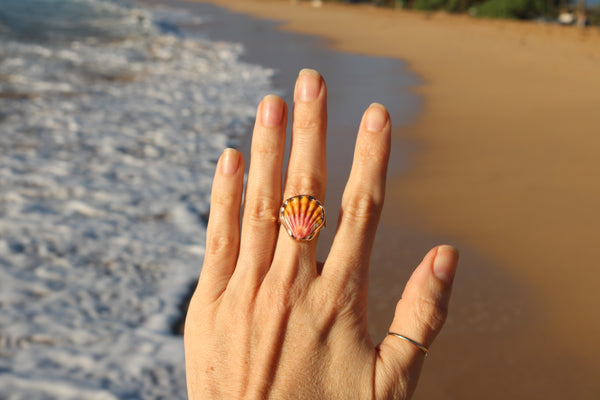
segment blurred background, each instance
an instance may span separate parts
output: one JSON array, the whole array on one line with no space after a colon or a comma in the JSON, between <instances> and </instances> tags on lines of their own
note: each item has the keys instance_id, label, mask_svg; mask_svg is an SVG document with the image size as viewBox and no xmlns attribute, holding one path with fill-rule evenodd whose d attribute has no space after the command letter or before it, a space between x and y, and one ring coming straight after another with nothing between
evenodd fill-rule
<instances>
[{"instance_id":1,"label":"blurred background","mask_svg":"<svg viewBox=\"0 0 600 400\"><path fill-rule=\"evenodd\" d=\"M376 342L384 336L407 278L429 248L446 241L461 249L461 261L447 326L432 348L415 399L600 399L599 297L596 288L600 282L593 260L600 217L597 206L600 139L599 6L598 1L575 2L522 0L454 1L437 0L352 2L271 0L192 2L169 0L0 0L0 399L186 399L181 330L187 301L202 265L211 183L216 160L225 147L238 147L247 158L255 108L262 97L273 92L290 101L297 72L305 66L319 70L327 81L329 97L328 176L327 206L330 227L334 227L342 191L350 168L356 130L363 110L374 100L388 106L395 127L386 206L373 253L370 281L369 328ZM335 231L326 228L319 239L319 259L325 259Z\"/></svg>"}]
</instances>

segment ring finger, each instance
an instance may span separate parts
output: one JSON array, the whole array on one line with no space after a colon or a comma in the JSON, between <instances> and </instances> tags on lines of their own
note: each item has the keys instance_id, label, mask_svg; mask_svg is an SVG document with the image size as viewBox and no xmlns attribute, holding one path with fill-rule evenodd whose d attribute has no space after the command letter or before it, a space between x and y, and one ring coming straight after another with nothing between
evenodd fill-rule
<instances>
[{"instance_id":1,"label":"ring finger","mask_svg":"<svg viewBox=\"0 0 600 400\"><path fill-rule=\"evenodd\" d=\"M310 69L303 69L300 73L296 83L294 99L291 150L286 175L284 194L284 200L296 195L309 195L323 202L326 189L326 133L327 125L326 86L324 81L318 72ZM298 265L309 262L316 266L316 241L296 241L290 237L285 229L280 229L278 245L275 255L274 265L281 266L284 270L278 272L290 274L288 278L292 278L296 275ZM278 256L282 257L278 263ZM315 275L317 268L313 268Z\"/></svg>"}]
</instances>

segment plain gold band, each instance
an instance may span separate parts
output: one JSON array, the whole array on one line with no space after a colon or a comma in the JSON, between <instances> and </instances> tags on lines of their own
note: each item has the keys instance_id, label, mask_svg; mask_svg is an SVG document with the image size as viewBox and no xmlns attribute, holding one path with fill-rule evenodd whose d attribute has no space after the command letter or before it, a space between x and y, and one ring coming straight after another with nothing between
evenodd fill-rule
<instances>
[{"instance_id":1,"label":"plain gold band","mask_svg":"<svg viewBox=\"0 0 600 400\"><path fill-rule=\"evenodd\" d=\"M421 344L405 336L392 332L388 332L388 335L392 335L407 341L416 346L425 353L425 356L429 356L429 352L428 348Z\"/></svg>"}]
</instances>

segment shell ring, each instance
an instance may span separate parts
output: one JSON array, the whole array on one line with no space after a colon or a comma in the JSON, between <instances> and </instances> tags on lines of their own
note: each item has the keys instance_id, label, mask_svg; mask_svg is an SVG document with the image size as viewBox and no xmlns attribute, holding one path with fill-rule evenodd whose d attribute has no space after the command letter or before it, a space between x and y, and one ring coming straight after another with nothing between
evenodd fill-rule
<instances>
[{"instance_id":1,"label":"shell ring","mask_svg":"<svg viewBox=\"0 0 600 400\"><path fill-rule=\"evenodd\" d=\"M309 241L315 238L320 229L325 226L325 210L322 204L315 198L309 195L298 195L287 199L283 203L281 207L279 216L280 222L285 228L291 238L300 241Z\"/></svg>"}]
</instances>

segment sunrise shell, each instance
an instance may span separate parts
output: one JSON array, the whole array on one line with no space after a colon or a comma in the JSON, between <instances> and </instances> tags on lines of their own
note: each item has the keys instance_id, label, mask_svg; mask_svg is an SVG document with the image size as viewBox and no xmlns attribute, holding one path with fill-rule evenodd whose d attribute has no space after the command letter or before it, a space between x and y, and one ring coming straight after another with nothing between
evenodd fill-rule
<instances>
[{"instance_id":1,"label":"sunrise shell","mask_svg":"<svg viewBox=\"0 0 600 400\"><path fill-rule=\"evenodd\" d=\"M325 224L325 212L324 208L320 202L312 196L304 195L299 195L287 199L283 204L280 211L280 220L282 224L293 239L306 241L312 239L316 234Z\"/></svg>"}]
</instances>

